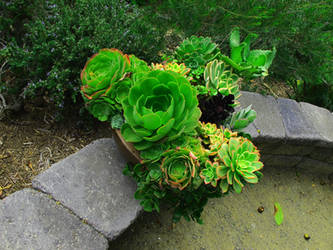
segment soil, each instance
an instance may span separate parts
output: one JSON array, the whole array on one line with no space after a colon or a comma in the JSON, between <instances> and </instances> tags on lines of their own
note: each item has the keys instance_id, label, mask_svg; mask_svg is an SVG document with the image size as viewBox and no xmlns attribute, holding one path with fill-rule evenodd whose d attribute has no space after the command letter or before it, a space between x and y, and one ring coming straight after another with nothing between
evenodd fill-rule
<instances>
[{"instance_id":1,"label":"soil","mask_svg":"<svg viewBox=\"0 0 333 250\"><path fill-rule=\"evenodd\" d=\"M112 136L112 131L109 124L105 124L95 121L88 127L80 127L76 119L66 119L61 122L56 122L52 115L52 111L45 108L37 108L30 105L25 105L24 110L17 114L13 114L7 115L5 119L0 122L0 198L2 199L12 193L21 189L31 186L32 179L41 172L47 169L54 163L76 152L94 140L100 138Z\"/></svg>"}]
</instances>

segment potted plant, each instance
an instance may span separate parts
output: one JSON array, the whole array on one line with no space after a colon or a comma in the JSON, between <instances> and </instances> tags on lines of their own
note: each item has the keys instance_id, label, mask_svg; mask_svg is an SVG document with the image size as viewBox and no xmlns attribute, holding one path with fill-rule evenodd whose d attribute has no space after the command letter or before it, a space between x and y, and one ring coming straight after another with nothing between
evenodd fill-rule
<instances>
[{"instance_id":1,"label":"potted plant","mask_svg":"<svg viewBox=\"0 0 333 250\"><path fill-rule=\"evenodd\" d=\"M81 74L82 85L81 92L88 110L99 120L110 122L122 144L132 154L132 163L125 167L124 174L131 176L138 182L135 198L139 199L145 211L159 211L160 202L166 202L174 208L173 221L179 221L181 217L202 223L201 214L209 198L222 196L230 192L240 193L246 183L256 184L262 175L260 171L263 167L258 150L250 140L250 136L241 131L255 119L257 113L249 107L235 111L240 93L238 85L239 77L214 43L208 38L194 36L185 40L163 64L154 64L150 66L133 55L129 56L116 49L103 49L88 60Z\"/></svg>"}]
</instances>

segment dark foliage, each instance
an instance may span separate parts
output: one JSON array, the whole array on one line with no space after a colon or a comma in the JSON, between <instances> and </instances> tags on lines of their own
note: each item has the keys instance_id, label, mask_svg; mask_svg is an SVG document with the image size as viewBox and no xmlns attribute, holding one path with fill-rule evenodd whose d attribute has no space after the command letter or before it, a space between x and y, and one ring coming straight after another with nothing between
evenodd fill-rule
<instances>
[{"instance_id":1,"label":"dark foliage","mask_svg":"<svg viewBox=\"0 0 333 250\"><path fill-rule=\"evenodd\" d=\"M207 122L214 123L218 125L222 125L221 124L228 116L234 112L234 108L230 105L234 104L234 95L222 96L219 92L216 96L212 96L204 98L199 99L199 106L202 112L202 116L201 116L200 120L207 123Z\"/></svg>"}]
</instances>

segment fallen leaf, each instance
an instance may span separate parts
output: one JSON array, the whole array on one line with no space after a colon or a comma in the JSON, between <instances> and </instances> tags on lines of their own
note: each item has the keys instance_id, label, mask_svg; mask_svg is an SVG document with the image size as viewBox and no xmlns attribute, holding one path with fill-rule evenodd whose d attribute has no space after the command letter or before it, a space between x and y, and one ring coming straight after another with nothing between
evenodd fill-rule
<instances>
[{"instance_id":1,"label":"fallen leaf","mask_svg":"<svg viewBox=\"0 0 333 250\"><path fill-rule=\"evenodd\" d=\"M278 226L279 225L283 222L283 216L284 218L283 214L282 209L279 203L277 201L274 205L274 214L275 220Z\"/></svg>"}]
</instances>

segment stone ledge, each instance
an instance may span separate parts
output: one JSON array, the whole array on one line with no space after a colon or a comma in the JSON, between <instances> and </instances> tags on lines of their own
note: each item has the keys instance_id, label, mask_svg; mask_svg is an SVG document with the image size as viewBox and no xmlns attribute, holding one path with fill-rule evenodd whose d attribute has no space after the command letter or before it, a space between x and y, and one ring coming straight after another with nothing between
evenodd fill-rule
<instances>
[{"instance_id":1,"label":"stone ledge","mask_svg":"<svg viewBox=\"0 0 333 250\"><path fill-rule=\"evenodd\" d=\"M55 164L50 168L36 177L33 181L33 187L51 195L81 218L86 220L86 221L110 240L112 240L122 233L136 218L142 210L138 201L134 199L134 194L136 190L136 183L131 179L123 175L122 171L126 164L126 160L120 153L113 139L100 139L90 144L76 153Z\"/></svg>"},{"instance_id":2,"label":"stone ledge","mask_svg":"<svg viewBox=\"0 0 333 250\"><path fill-rule=\"evenodd\" d=\"M82 221L62 206L51 199L46 194L30 189L24 189L11 195L0 202L0 249L3 250L29 249L40 250L48 249L53 250L61 249L68 250L88 250L95 249L97 250L108 249L108 242L103 236L88 225L83 223Z\"/></svg>"}]
</instances>

